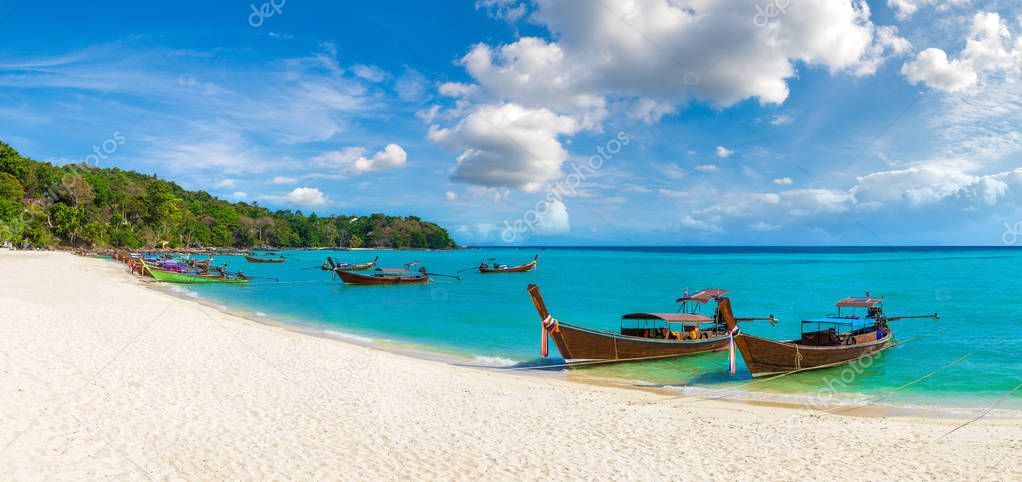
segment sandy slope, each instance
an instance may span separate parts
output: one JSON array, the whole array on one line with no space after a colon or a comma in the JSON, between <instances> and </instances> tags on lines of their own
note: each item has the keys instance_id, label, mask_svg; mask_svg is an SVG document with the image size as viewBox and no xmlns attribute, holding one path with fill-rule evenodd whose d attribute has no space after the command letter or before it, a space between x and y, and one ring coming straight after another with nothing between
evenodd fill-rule
<instances>
[{"instance_id":1,"label":"sandy slope","mask_svg":"<svg viewBox=\"0 0 1022 482\"><path fill-rule=\"evenodd\" d=\"M113 263L57 253L0 253L0 474L1 478L22 480L99 478L132 479L517 479L521 478L710 479L1022 479L1022 431L1019 422L984 420L937 441L956 421L846 417L728 403L686 400L662 401L660 395L458 367L373 350L261 325L143 287Z\"/></svg>"}]
</instances>

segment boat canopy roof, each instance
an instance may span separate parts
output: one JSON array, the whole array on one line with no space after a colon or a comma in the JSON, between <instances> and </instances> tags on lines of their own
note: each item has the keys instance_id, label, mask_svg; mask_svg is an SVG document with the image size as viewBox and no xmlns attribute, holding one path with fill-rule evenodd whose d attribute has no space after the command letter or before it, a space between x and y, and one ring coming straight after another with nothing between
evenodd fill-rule
<instances>
[{"instance_id":1,"label":"boat canopy roof","mask_svg":"<svg viewBox=\"0 0 1022 482\"><path fill-rule=\"evenodd\" d=\"M714 320L707 316L699 314L679 313L648 313L642 312L640 313L631 313L623 315L621 319L634 320L661 320L670 323L709 323Z\"/></svg>"},{"instance_id":2,"label":"boat canopy roof","mask_svg":"<svg viewBox=\"0 0 1022 482\"><path fill-rule=\"evenodd\" d=\"M837 302L835 307L853 307L868 308L882 304L883 298L861 297L848 297Z\"/></svg>"},{"instance_id":3,"label":"boat canopy roof","mask_svg":"<svg viewBox=\"0 0 1022 482\"><path fill-rule=\"evenodd\" d=\"M685 296L677 299L676 302L681 302L692 301L700 303L705 303L728 294L728 291L723 289L714 288L712 289L707 289L701 290L689 296Z\"/></svg>"},{"instance_id":4,"label":"boat canopy roof","mask_svg":"<svg viewBox=\"0 0 1022 482\"><path fill-rule=\"evenodd\" d=\"M872 318L867 318L856 316L828 316L824 317L805 320L802 321L804 330L806 324L829 325L835 327L840 327L850 331L870 327L876 324L876 320Z\"/></svg>"}]
</instances>

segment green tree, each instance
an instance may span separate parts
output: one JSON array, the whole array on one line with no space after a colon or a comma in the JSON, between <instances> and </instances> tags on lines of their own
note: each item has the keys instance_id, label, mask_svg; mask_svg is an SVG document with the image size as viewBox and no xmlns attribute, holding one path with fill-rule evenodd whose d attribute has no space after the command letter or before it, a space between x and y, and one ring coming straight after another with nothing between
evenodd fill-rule
<instances>
[{"instance_id":1,"label":"green tree","mask_svg":"<svg viewBox=\"0 0 1022 482\"><path fill-rule=\"evenodd\" d=\"M0 172L0 199L15 201L19 201L25 196L25 192L21 183L14 175L6 172Z\"/></svg>"},{"instance_id":2,"label":"green tree","mask_svg":"<svg viewBox=\"0 0 1022 482\"><path fill-rule=\"evenodd\" d=\"M57 235L69 241L72 246L74 246L78 236L85 223L86 218L84 209L69 206L63 203L57 203L51 205L49 214L54 228Z\"/></svg>"}]
</instances>

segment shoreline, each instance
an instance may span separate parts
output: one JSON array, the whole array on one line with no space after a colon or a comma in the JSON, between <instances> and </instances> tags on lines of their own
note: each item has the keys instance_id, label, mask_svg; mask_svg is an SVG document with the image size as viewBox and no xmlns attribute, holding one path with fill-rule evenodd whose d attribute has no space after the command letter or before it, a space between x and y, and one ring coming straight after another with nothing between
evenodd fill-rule
<instances>
[{"instance_id":1,"label":"shoreline","mask_svg":"<svg viewBox=\"0 0 1022 482\"><path fill-rule=\"evenodd\" d=\"M186 287L145 281L133 276L133 280L154 291L186 301L195 303L250 322L303 335L326 339L361 348L370 348L413 359L441 363L452 366L532 377L551 378L578 384L652 393L671 398L682 398L692 400L705 400L707 395L717 402L744 405L764 406L793 411L805 410L810 404L810 394L798 392L782 392L730 387L688 386L663 386L645 381L590 375L584 371L560 370L538 366L507 366L478 364L472 363L487 356L474 354L470 355L443 350L425 345L364 336L316 326L311 322L277 320L268 315L228 306L200 296ZM967 407L947 405L861 403L859 397L842 397L818 408L825 410L840 410L842 415L857 417L896 418L907 418L960 421L969 420L987 411L987 407ZM1022 410L1008 409L993 409L984 416L984 420L1022 420ZM730 398L718 397L723 392Z\"/></svg>"},{"instance_id":2,"label":"shoreline","mask_svg":"<svg viewBox=\"0 0 1022 482\"><path fill-rule=\"evenodd\" d=\"M7 415L0 419L0 469L12 480L111 478L138 480L157 478L219 479L436 478L448 479L627 478L653 479L818 478L876 479L862 463L883 453L885 476L893 478L1020 478L1022 469L1012 462L1022 447L1022 422L987 418L948 435L960 422L933 418L833 415L815 411L705 399L672 399L650 390L576 382L572 376L544 377L430 361L262 323L141 285L126 272L105 260L76 257L65 253L0 253L0 299L9 315L0 332L0 401ZM963 453L970 454L970 464L960 463ZM709 464L705 453L721 455Z\"/></svg>"}]
</instances>

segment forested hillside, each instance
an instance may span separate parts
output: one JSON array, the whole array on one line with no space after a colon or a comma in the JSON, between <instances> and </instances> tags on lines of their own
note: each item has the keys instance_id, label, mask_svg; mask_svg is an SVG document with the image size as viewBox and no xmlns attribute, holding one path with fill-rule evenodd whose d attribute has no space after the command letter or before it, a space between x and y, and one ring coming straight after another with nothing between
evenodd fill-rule
<instances>
[{"instance_id":1,"label":"forested hillside","mask_svg":"<svg viewBox=\"0 0 1022 482\"><path fill-rule=\"evenodd\" d=\"M0 243L7 241L18 244L28 242L35 246L112 247L244 247L263 246L292 247L332 247L448 248L455 246L446 229L413 216L401 217L383 215L319 217L314 213L307 216L300 211L271 211L254 203L231 203L202 192L187 191L176 184L153 176L112 168L95 168L84 164L59 166L22 157L14 148L0 141Z\"/></svg>"}]
</instances>

